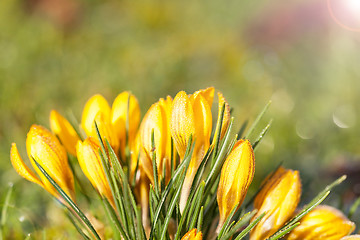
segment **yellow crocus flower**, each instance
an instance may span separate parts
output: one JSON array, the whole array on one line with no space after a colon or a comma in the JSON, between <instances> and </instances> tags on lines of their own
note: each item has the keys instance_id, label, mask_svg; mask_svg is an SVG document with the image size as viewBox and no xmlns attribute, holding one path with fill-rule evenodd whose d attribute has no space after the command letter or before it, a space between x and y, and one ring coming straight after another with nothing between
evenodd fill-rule
<instances>
[{"instance_id":1,"label":"yellow crocus flower","mask_svg":"<svg viewBox=\"0 0 360 240\"><path fill-rule=\"evenodd\" d=\"M128 123L129 123L128 136L128 142L130 146L135 138L138 128L140 120L140 108L136 97L129 92L128 91L124 91L117 96L114 101L111 110L111 123L118 138L120 143L120 150L123 159L125 156L126 134L126 127L127 117L129 118Z\"/></svg>"},{"instance_id":2,"label":"yellow crocus flower","mask_svg":"<svg viewBox=\"0 0 360 240\"><path fill-rule=\"evenodd\" d=\"M33 160L34 158L51 177L73 201L75 201L74 186L74 181L73 174L69 166L66 151L59 141L50 131L43 127L38 125L32 125L27 135L26 144L27 151L30 161L38 175L38 176L30 169L27 166L23 161L14 142L12 145L10 155L12 164L19 175L32 182L38 184L62 202L65 203L61 196L57 191L42 173Z\"/></svg>"},{"instance_id":3,"label":"yellow crocus flower","mask_svg":"<svg viewBox=\"0 0 360 240\"><path fill-rule=\"evenodd\" d=\"M191 230L184 235L181 239L182 240L202 240L202 233L201 231L197 231L197 229L193 229Z\"/></svg>"},{"instance_id":4,"label":"yellow crocus flower","mask_svg":"<svg viewBox=\"0 0 360 240\"><path fill-rule=\"evenodd\" d=\"M55 110L52 110L49 118L51 131L58 137L65 148L69 153L75 156L76 154L76 144L80 139L77 133L70 123L69 123L67 119L65 118Z\"/></svg>"},{"instance_id":5,"label":"yellow crocus flower","mask_svg":"<svg viewBox=\"0 0 360 240\"><path fill-rule=\"evenodd\" d=\"M174 144L180 156L180 159L183 160L190 136L192 135L195 140L195 145L194 152L187 171L180 199L180 209L182 213L185 206L193 179L204 155L208 149L210 144L210 139L212 128L212 121L211 106L214 92L214 88L209 88L204 90L200 90L189 96L183 91L179 92L176 96L173 101L170 125L170 129Z\"/></svg>"},{"instance_id":6,"label":"yellow crocus flower","mask_svg":"<svg viewBox=\"0 0 360 240\"><path fill-rule=\"evenodd\" d=\"M258 209L258 213L254 216L254 219L263 213L266 212L265 216L260 221L252 231L250 235L250 240L262 240L267 238L273 234L291 218L299 202L301 194L301 183L298 171L288 170L281 167L272 175L265 180L265 184L262 189L256 197L254 201L254 208Z\"/></svg>"},{"instance_id":7,"label":"yellow crocus flower","mask_svg":"<svg viewBox=\"0 0 360 240\"><path fill-rule=\"evenodd\" d=\"M82 170L85 175L89 180L95 189L103 196L107 198L113 207L115 206L113 196L102 165L101 158L99 152L100 147L97 142L94 138L90 136L82 142L83 141L78 141L76 148L79 164Z\"/></svg>"},{"instance_id":8,"label":"yellow crocus flower","mask_svg":"<svg viewBox=\"0 0 360 240\"><path fill-rule=\"evenodd\" d=\"M152 154L154 149L156 153L156 161L158 174L160 179L164 176L166 176L166 183L170 178L171 156L171 139L169 122L170 108L172 100L169 96L166 100L161 99L156 103L152 105L144 117L140 127L140 147L145 152L140 159L144 170L148 176L152 183L154 183L154 180L152 164ZM154 137L155 149L152 148L151 135L152 137L152 131L154 131ZM162 171L165 169L165 172Z\"/></svg>"},{"instance_id":9,"label":"yellow crocus flower","mask_svg":"<svg viewBox=\"0 0 360 240\"><path fill-rule=\"evenodd\" d=\"M300 225L291 231L287 238L289 240L338 240L343 237L353 232L355 228L355 224L346 218L343 213L336 209L332 207L324 205L320 205L311 211L300 220ZM350 238L342 238L345 239L359 239L359 237L355 238L354 237Z\"/></svg>"},{"instance_id":10,"label":"yellow crocus flower","mask_svg":"<svg viewBox=\"0 0 360 240\"><path fill-rule=\"evenodd\" d=\"M111 109L108 103L105 98L101 95L97 94L90 98L85 105L84 109L83 109L81 125L85 132L87 136L93 137L94 139L98 139L96 130L95 126L95 122L96 122L100 133L102 138L107 139L114 150L117 153L119 149L119 141L111 123Z\"/></svg>"},{"instance_id":11,"label":"yellow crocus flower","mask_svg":"<svg viewBox=\"0 0 360 240\"><path fill-rule=\"evenodd\" d=\"M243 201L247 192L248 188L252 181L254 176L255 166L255 162L254 153L251 145L248 140L240 140L234 145L233 149L225 161L221 171L219 186L217 192L217 199L219 207L220 217L218 227L218 231L219 231L235 206L239 208Z\"/></svg>"}]
</instances>

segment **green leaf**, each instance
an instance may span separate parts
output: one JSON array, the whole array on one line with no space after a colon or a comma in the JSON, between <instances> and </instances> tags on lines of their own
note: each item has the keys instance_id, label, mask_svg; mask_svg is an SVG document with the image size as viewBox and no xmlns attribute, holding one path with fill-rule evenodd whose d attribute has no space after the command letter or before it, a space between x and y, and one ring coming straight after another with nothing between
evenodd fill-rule
<instances>
[{"instance_id":1,"label":"green leaf","mask_svg":"<svg viewBox=\"0 0 360 240\"><path fill-rule=\"evenodd\" d=\"M271 238L268 239L271 240L269 239L273 240L276 240L281 238L290 232L296 227L301 224L299 223L301 222L298 222L294 224L289 226L288 227L284 229L279 231L276 236L275 236Z\"/></svg>"},{"instance_id":2,"label":"green leaf","mask_svg":"<svg viewBox=\"0 0 360 240\"><path fill-rule=\"evenodd\" d=\"M350 208L348 215L348 218L351 219L353 215L357 210L360 204L360 198L359 196Z\"/></svg>"},{"instance_id":3,"label":"green leaf","mask_svg":"<svg viewBox=\"0 0 360 240\"><path fill-rule=\"evenodd\" d=\"M271 104L271 101L269 101L257 117L247 132L244 137L244 139L248 139L251 134L252 134L254 130L257 126L260 121L268 109Z\"/></svg>"},{"instance_id":4,"label":"green leaf","mask_svg":"<svg viewBox=\"0 0 360 240\"><path fill-rule=\"evenodd\" d=\"M220 239L226 239L224 240L229 239L242 227L245 226L246 223L251 220L253 216L257 213L257 210L252 210L254 211L250 212L247 213L239 219L235 225Z\"/></svg>"},{"instance_id":5,"label":"green leaf","mask_svg":"<svg viewBox=\"0 0 360 240\"><path fill-rule=\"evenodd\" d=\"M258 223L265 215L265 212L260 215L245 228L235 239L235 240L239 240L246 236Z\"/></svg>"},{"instance_id":6,"label":"green leaf","mask_svg":"<svg viewBox=\"0 0 360 240\"><path fill-rule=\"evenodd\" d=\"M80 219L81 218L84 223L88 228L93 235L97 240L101 240L101 239L95 229L92 225L88 219L77 206L71 199L61 188L51 177L42 167L33 157L32 158L36 165L42 173L54 187L57 190L64 200L69 206L77 215Z\"/></svg>"},{"instance_id":7,"label":"green leaf","mask_svg":"<svg viewBox=\"0 0 360 240\"><path fill-rule=\"evenodd\" d=\"M272 123L272 118L269 122L259 135L257 139L256 139L252 145L253 150L255 150L257 146L263 138L268 131Z\"/></svg>"},{"instance_id":8,"label":"green leaf","mask_svg":"<svg viewBox=\"0 0 360 240\"><path fill-rule=\"evenodd\" d=\"M167 197L172 189L174 184L176 185L176 182L182 183L180 182L182 181L177 181L180 177L181 179L184 178L186 172L192 156L194 148L194 144L192 140L192 134L189 139L189 141L186 152L184 158L184 159L180 164L174 173L173 177L170 180L165 190L162 194L160 201L158 205L156 205L156 211L153 218L153 221L150 233L150 239L152 240L153 238L155 227L157 223L160 213L162 210ZM180 190L182 184L178 184L176 187L177 191L180 187Z\"/></svg>"},{"instance_id":9,"label":"green leaf","mask_svg":"<svg viewBox=\"0 0 360 240\"><path fill-rule=\"evenodd\" d=\"M236 211L238 206L238 204L236 204L233 208L228 217L225 221L223 226L222 226L218 235L218 238L216 239L221 239L221 238L224 233L225 229L227 229L230 223L230 222ZM226 235L226 232L225 233Z\"/></svg>"}]
</instances>

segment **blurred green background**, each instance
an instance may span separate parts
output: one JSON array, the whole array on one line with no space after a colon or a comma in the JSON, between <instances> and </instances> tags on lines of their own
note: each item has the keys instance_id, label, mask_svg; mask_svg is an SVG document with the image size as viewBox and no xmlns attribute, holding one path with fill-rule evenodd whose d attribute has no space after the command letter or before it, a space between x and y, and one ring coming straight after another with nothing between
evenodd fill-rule
<instances>
[{"instance_id":1,"label":"blurred green background","mask_svg":"<svg viewBox=\"0 0 360 240\"><path fill-rule=\"evenodd\" d=\"M27 233L35 232L34 239L46 233L49 239L70 239L73 229L64 218L63 214L45 191L19 177L11 167L9 156L10 142L16 142L24 159L26 158L25 143L26 134L33 122L47 126L50 109L56 109L65 116L71 110L79 120L82 108L88 98L96 93L101 93L111 102L121 91L130 90L138 97L143 115L149 106L159 98L168 95L174 96L180 89L190 93L198 89L213 86L222 91L234 110L236 129L247 119L251 123L268 101L272 99L272 104L261 124L263 128L272 117L273 125L256 152L257 165L255 186L259 184L262 178L282 160L285 166L300 170L305 190L316 191L343 173L349 174L348 185L344 185L341 194L344 201L349 201L360 193L359 137L360 101L360 33L350 31L341 26L330 16L326 2L321 0L293 1L273 1L197 0L193 1L135 0L104 1L96 0L0 0L0 144L0 193L2 205L10 182L15 185L4 229L9 239L22 239ZM304 198L313 197L315 193L310 191ZM352 27L360 26L354 19ZM65 229L64 233L58 231L61 227ZM253 138L260 132L260 127Z\"/></svg>"}]
</instances>

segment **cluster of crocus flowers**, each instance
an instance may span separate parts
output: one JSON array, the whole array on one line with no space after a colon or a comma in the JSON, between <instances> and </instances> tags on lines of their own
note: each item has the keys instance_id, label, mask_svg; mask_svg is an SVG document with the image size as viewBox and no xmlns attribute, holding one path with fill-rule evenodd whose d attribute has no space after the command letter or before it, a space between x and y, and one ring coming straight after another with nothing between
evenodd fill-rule
<instances>
[{"instance_id":1,"label":"cluster of crocus flowers","mask_svg":"<svg viewBox=\"0 0 360 240\"><path fill-rule=\"evenodd\" d=\"M117 228L124 239L134 239L140 236L161 239L167 234L171 239L184 240L188 239L201 240L204 236L212 239L220 234L222 240L242 229L231 229L239 224L229 224L243 203L254 177L255 169L255 159L253 146L249 140L236 136L231 140L230 106L221 92L217 92L218 102L218 114L216 128L213 132L213 114L211 110L216 89L212 87L189 94L181 90L174 98L167 96L152 104L140 123L140 108L136 97L128 92L118 94L111 107L104 97L98 94L91 97L85 104L79 126L73 126L68 120L55 110L50 112L50 127L52 132L39 125L33 125L28 133L26 143L29 159L35 170L35 173L23 161L14 142L11 148L11 161L16 171L24 178L41 186L64 204L67 204L63 197L39 168L38 163L74 203L75 201L74 177L69 164L67 153L77 158L81 170L94 188L114 214L110 215L120 219ZM268 238L277 232L293 217L301 197L301 185L299 172L280 167L266 179L259 192L254 199L254 208L258 212L247 219L257 223L249 232L251 240L262 240ZM354 230L354 225L339 211L329 207L321 206L314 209L300 221L299 225L285 237L290 240L303 239L339 239L348 235ZM215 212L208 223L204 224L204 218ZM356 235L342 239L359 239ZM129 217L141 217L135 221ZM137 230L128 230L132 225Z\"/></svg>"}]
</instances>

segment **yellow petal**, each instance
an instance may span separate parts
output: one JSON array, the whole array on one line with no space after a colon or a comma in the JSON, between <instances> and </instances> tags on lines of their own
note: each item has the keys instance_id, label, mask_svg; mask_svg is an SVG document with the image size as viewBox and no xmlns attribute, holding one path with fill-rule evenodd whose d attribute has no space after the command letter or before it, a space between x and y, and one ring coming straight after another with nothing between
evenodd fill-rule
<instances>
[{"instance_id":1,"label":"yellow petal","mask_svg":"<svg viewBox=\"0 0 360 240\"><path fill-rule=\"evenodd\" d=\"M213 102L214 94L215 90L214 87L207 87L209 88L199 90L194 93L191 97L191 98L195 98L196 96L200 94L201 95L205 98L209 106L211 107Z\"/></svg>"},{"instance_id":2,"label":"yellow petal","mask_svg":"<svg viewBox=\"0 0 360 240\"><path fill-rule=\"evenodd\" d=\"M68 163L67 154L65 148L61 145L59 141L50 131L43 127L38 125L32 125L27 135L26 144L28 155L34 168L42 180L45 188L51 193L56 196L60 196L47 179L41 172L36 165L33 159L35 159L54 180L65 192L68 195L75 201L74 188L74 180L73 175Z\"/></svg>"},{"instance_id":3,"label":"yellow petal","mask_svg":"<svg viewBox=\"0 0 360 240\"><path fill-rule=\"evenodd\" d=\"M160 106L162 107L166 115L166 124L165 123L164 126L166 125L167 132L167 138L166 143L167 141L166 151L166 155L165 153L166 159L171 160L171 153L175 153L175 147L172 151L171 146L172 148L171 139L170 125L171 117L172 101L173 101L171 97L169 96L168 95L166 99L162 99L162 97L159 101Z\"/></svg>"},{"instance_id":4,"label":"yellow petal","mask_svg":"<svg viewBox=\"0 0 360 240\"><path fill-rule=\"evenodd\" d=\"M200 163L203 156L208 149L210 144L210 139L212 128L212 119L211 108L206 100L203 96L199 94L199 95L195 97L193 105L194 116L195 128L195 136L194 136L196 140L195 151L196 158L195 163L190 163L190 166L197 168Z\"/></svg>"},{"instance_id":5,"label":"yellow petal","mask_svg":"<svg viewBox=\"0 0 360 240\"><path fill-rule=\"evenodd\" d=\"M221 109L223 105L225 106L223 119L220 138L221 140L224 136L229 125L231 116L230 115L230 107L228 103L221 92L218 92L218 98L219 102L218 107L219 111L218 112L218 118L220 118L221 110Z\"/></svg>"},{"instance_id":6,"label":"yellow petal","mask_svg":"<svg viewBox=\"0 0 360 240\"><path fill-rule=\"evenodd\" d=\"M126 128L127 114L129 118L129 128L128 137L129 145L134 140L136 135L140 120L140 108L137 100L135 96L126 91L124 91L117 96L114 101L112 106L111 113L111 122L117 135L121 145L121 151L125 153L126 135Z\"/></svg>"},{"instance_id":7,"label":"yellow petal","mask_svg":"<svg viewBox=\"0 0 360 240\"><path fill-rule=\"evenodd\" d=\"M144 170L147 174L151 180L153 180L152 157L153 151L155 150L156 156L156 162L158 169L159 178L163 177L165 173L163 172L164 164L169 164L169 162L165 161L166 155L166 148L168 145L168 133L169 129L167 123L168 117L163 106L158 102L150 107L143 120L140 133L141 139L141 145L146 153L147 158L141 158ZM155 149L152 148L152 141L151 139L152 131L154 131L154 137ZM170 166L165 166L165 170L166 169L170 170Z\"/></svg>"},{"instance_id":8,"label":"yellow petal","mask_svg":"<svg viewBox=\"0 0 360 240\"><path fill-rule=\"evenodd\" d=\"M106 146L105 142L105 138L107 140L113 149L115 153L118 153L119 149L119 140L116 135L117 134L113 131L113 127L110 123L110 119L106 117L106 115L101 112L100 112L96 115L95 120L95 121L99 130L99 132L104 142L105 146ZM98 139L97 133L95 136L91 136L95 138L93 139Z\"/></svg>"},{"instance_id":9,"label":"yellow petal","mask_svg":"<svg viewBox=\"0 0 360 240\"><path fill-rule=\"evenodd\" d=\"M219 228L221 228L233 209L238 204L237 208L239 208L243 201L246 195L249 186L253 179L255 168L255 162L254 153L251 145L248 140L239 140L235 145L233 149L225 161L221 171L219 186L217 192L217 199L220 213Z\"/></svg>"},{"instance_id":10,"label":"yellow petal","mask_svg":"<svg viewBox=\"0 0 360 240\"><path fill-rule=\"evenodd\" d=\"M81 168L85 175L89 180L96 190L102 195L106 197L113 206L115 206L114 201L109 184L102 166L102 164L99 153L100 148L96 140L92 137L88 137L84 142L79 141L76 146L78 160Z\"/></svg>"},{"instance_id":11,"label":"yellow petal","mask_svg":"<svg viewBox=\"0 0 360 240\"><path fill-rule=\"evenodd\" d=\"M181 160L182 160L185 154L186 148L191 134L194 138L195 130L195 126L194 113L193 108L189 99L187 95L183 90L176 95L174 99L172 109L170 127L172 137L174 141L174 144L180 156Z\"/></svg>"},{"instance_id":12,"label":"yellow petal","mask_svg":"<svg viewBox=\"0 0 360 240\"><path fill-rule=\"evenodd\" d=\"M83 109L81 125L87 135L87 136L91 136L96 137L96 131L94 123L95 119L99 112L103 114L105 119L110 119L110 115L111 111L110 107L108 103L104 97L98 94L90 98L85 105L84 109Z\"/></svg>"},{"instance_id":13,"label":"yellow petal","mask_svg":"<svg viewBox=\"0 0 360 240\"><path fill-rule=\"evenodd\" d=\"M268 179L267 179L264 186L260 192L256 197L254 203L254 208L258 209L258 213L254 216L253 220L262 213L266 212L265 216L260 221L252 231L250 237L251 240L260 240L265 239L274 233L285 223L291 218L299 202L301 193L301 185L298 171L287 170L281 167Z\"/></svg>"},{"instance_id":14,"label":"yellow petal","mask_svg":"<svg viewBox=\"0 0 360 240\"><path fill-rule=\"evenodd\" d=\"M11 150L10 154L11 162L14 168L19 175L24 178L43 187L44 187L42 183L39 178L35 175L33 171L29 169L25 163L23 161L19 153L15 143L12 143Z\"/></svg>"},{"instance_id":15,"label":"yellow petal","mask_svg":"<svg viewBox=\"0 0 360 240\"><path fill-rule=\"evenodd\" d=\"M75 156L76 154L76 144L78 140L80 140L79 136L78 135L70 123L61 115L56 111L52 110L50 114L50 127L52 131L55 135L59 137L60 140L66 149L69 153Z\"/></svg>"},{"instance_id":16,"label":"yellow petal","mask_svg":"<svg viewBox=\"0 0 360 240\"><path fill-rule=\"evenodd\" d=\"M287 240L337 240L353 232L355 228L355 224L347 219L342 212L330 206L320 205L314 209L306 215L300 220L300 225L293 230L288 236ZM358 238L342 238L345 239L360 239Z\"/></svg>"},{"instance_id":17,"label":"yellow petal","mask_svg":"<svg viewBox=\"0 0 360 240\"><path fill-rule=\"evenodd\" d=\"M193 229L191 230L184 235L181 239L182 240L202 240L202 233L200 230L198 233L197 229Z\"/></svg>"}]
</instances>

